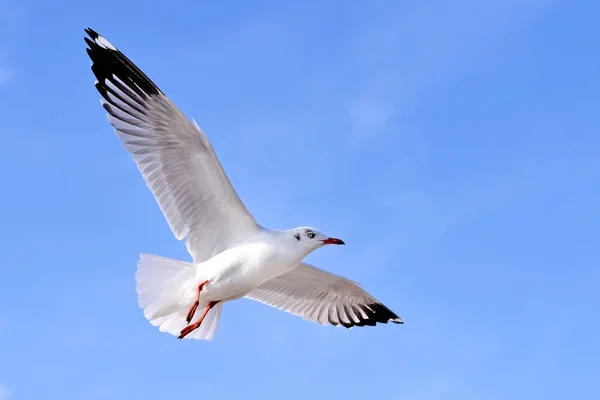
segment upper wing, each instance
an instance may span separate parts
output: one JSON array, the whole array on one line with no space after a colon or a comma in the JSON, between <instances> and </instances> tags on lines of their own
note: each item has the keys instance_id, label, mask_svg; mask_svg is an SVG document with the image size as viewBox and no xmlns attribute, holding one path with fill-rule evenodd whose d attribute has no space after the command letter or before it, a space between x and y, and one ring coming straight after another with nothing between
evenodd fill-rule
<instances>
[{"instance_id":1,"label":"upper wing","mask_svg":"<svg viewBox=\"0 0 600 400\"><path fill-rule=\"evenodd\" d=\"M302 262L295 269L270 280L264 283L244 297L255 300L309 320L323 324L342 325L348 328L355 326L376 325L377 322L384 323L391 321L395 323L403 323L399 317L352 281L340 276L335 275Z\"/></svg>"},{"instance_id":2,"label":"upper wing","mask_svg":"<svg viewBox=\"0 0 600 400\"><path fill-rule=\"evenodd\" d=\"M195 262L201 262L242 240L259 228L257 224L237 195L221 165L207 137L197 124L191 122L137 66L104 38L89 28L85 30L91 39L84 38L88 45L87 52L93 63L91 68L97 79L95 86L102 96L101 103L108 113L108 118L125 147L132 155L148 186L152 191L177 240L187 237L186 245Z\"/></svg>"}]
</instances>

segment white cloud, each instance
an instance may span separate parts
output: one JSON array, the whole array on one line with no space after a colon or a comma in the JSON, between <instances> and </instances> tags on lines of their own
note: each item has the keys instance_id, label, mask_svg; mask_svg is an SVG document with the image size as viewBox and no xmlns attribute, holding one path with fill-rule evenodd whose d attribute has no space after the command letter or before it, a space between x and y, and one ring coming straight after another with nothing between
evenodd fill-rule
<instances>
[{"instance_id":1,"label":"white cloud","mask_svg":"<svg viewBox=\"0 0 600 400\"><path fill-rule=\"evenodd\" d=\"M11 69L7 68L0 68L0 85L7 83L12 77L13 76L13 72Z\"/></svg>"},{"instance_id":2,"label":"white cloud","mask_svg":"<svg viewBox=\"0 0 600 400\"><path fill-rule=\"evenodd\" d=\"M3 135L0 139L0 155L3 163L32 163L36 165L53 166L61 160L63 141L55 136L49 138L42 135L32 135L25 131L19 130L7 135ZM22 151L15 151L18 149Z\"/></svg>"},{"instance_id":3,"label":"white cloud","mask_svg":"<svg viewBox=\"0 0 600 400\"><path fill-rule=\"evenodd\" d=\"M366 28L357 40L354 59L362 62L365 72L353 98L349 99L347 106L349 118L354 127L353 136L363 137L378 133L395 115L410 106L429 89L443 83L461 71L475 68L485 62L486 54L498 40L519 30L529 19L548 7L551 2L544 0L517 0L482 2L474 0L464 0L452 2L429 0L412 7L381 8L387 14L373 19L373 25Z\"/></svg>"},{"instance_id":4,"label":"white cloud","mask_svg":"<svg viewBox=\"0 0 600 400\"><path fill-rule=\"evenodd\" d=\"M11 60L12 54L17 47L24 36L23 33L26 23L26 18L27 14L23 6L16 0L0 0L0 86L11 80L15 74L15 70L7 66L15 64Z\"/></svg>"},{"instance_id":5,"label":"white cloud","mask_svg":"<svg viewBox=\"0 0 600 400\"><path fill-rule=\"evenodd\" d=\"M367 96L357 100L349 106L349 113L356 124L360 129L375 130L375 131L381 129L389 120L393 116L394 108L392 104L376 97Z\"/></svg>"}]
</instances>

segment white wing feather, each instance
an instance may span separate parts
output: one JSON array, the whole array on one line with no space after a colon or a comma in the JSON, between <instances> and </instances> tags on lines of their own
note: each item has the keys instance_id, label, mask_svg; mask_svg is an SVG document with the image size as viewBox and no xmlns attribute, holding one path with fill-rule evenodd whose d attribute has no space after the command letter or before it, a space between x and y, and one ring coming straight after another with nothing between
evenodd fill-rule
<instances>
[{"instance_id":1,"label":"white wing feather","mask_svg":"<svg viewBox=\"0 0 600 400\"><path fill-rule=\"evenodd\" d=\"M374 326L377 322L384 323L391 321L395 323L402 323L401 319L394 313L351 280L330 273L307 264L301 263L294 269L266 282L251 292L245 297L285 311L311 321L323 324L341 325L346 327L370 325Z\"/></svg>"},{"instance_id":2,"label":"white wing feather","mask_svg":"<svg viewBox=\"0 0 600 400\"><path fill-rule=\"evenodd\" d=\"M131 154L160 207L177 240L187 238L186 245L195 262L201 262L242 241L260 228L248 211L233 188L207 137L197 124L190 121L139 68L104 38L89 29L92 40L86 39L89 46L88 53L93 61L92 69L98 80L96 87L103 97L101 101L108 114L108 118L125 147Z\"/></svg>"}]
</instances>

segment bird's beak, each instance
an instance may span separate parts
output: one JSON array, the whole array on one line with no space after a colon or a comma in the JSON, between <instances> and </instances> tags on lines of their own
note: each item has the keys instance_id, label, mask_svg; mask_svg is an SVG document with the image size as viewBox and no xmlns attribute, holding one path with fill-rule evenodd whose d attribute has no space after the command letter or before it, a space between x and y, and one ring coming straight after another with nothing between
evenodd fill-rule
<instances>
[{"instance_id":1,"label":"bird's beak","mask_svg":"<svg viewBox=\"0 0 600 400\"><path fill-rule=\"evenodd\" d=\"M345 243L341 240L337 238L331 238L331 237L321 241L326 245L333 244L340 245L344 245Z\"/></svg>"}]
</instances>

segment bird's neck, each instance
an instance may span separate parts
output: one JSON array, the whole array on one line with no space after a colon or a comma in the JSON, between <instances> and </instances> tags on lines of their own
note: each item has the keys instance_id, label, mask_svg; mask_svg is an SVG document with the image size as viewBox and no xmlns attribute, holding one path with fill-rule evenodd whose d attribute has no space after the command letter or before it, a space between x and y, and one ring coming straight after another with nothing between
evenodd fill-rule
<instances>
[{"instance_id":1,"label":"bird's neck","mask_svg":"<svg viewBox=\"0 0 600 400\"><path fill-rule=\"evenodd\" d=\"M272 243L277 247L283 252L293 261L301 262L306 256L313 251L302 246L298 246L297 241L294 237L294 230L272 230L268 233L271 238Z\"/></svg>"}]
</instances>

